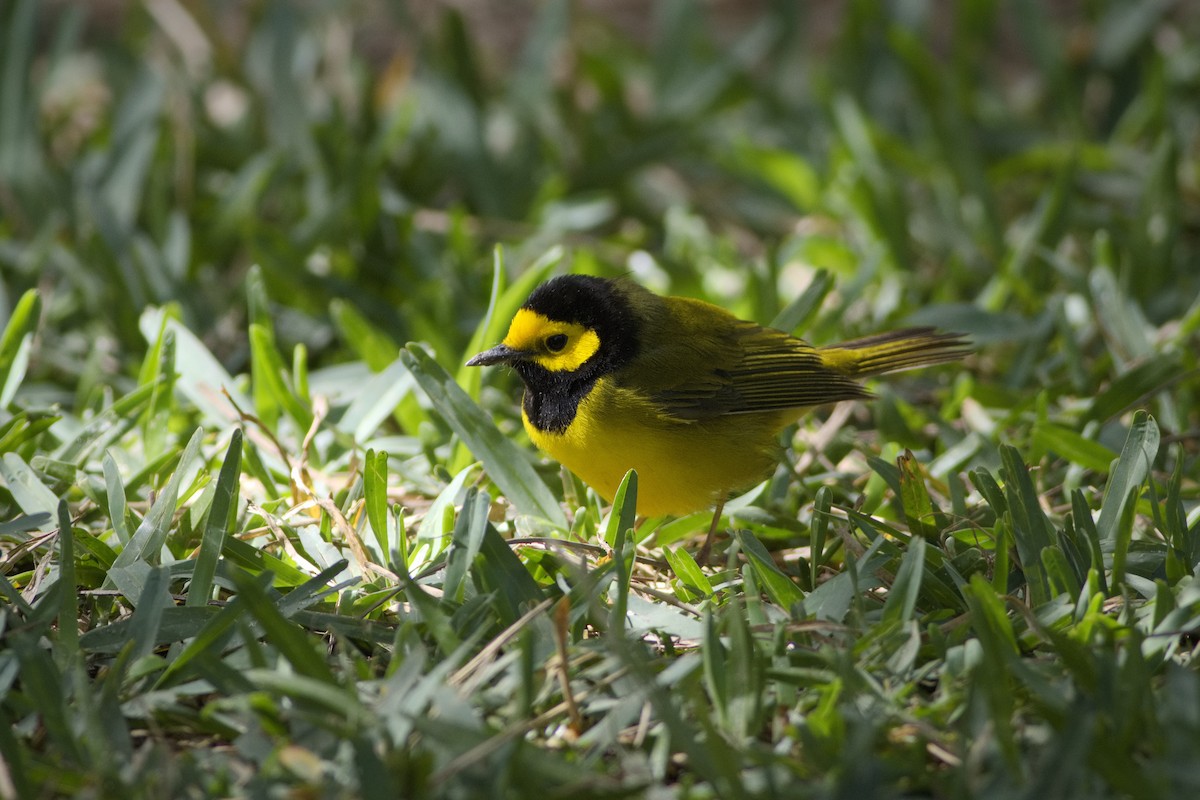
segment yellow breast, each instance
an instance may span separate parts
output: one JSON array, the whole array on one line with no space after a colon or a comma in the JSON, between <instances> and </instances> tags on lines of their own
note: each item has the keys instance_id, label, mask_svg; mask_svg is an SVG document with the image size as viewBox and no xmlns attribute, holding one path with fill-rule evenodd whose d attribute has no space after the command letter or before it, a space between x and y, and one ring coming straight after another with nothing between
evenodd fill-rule
<instances>
[{"instance_id":1,"label":"yellow breast","mask_svg":"<svg viewBox=\"0 0 1200 800\"><path fill-rule=\"evenodd\" d=\"M794 414L774 412L719 417L703 421L680 421L666 418L645 398L628 389L615 386L609 378L602 378L581 402L574 420L561 434L539 431L525 418L526 429L534 443L581 478L607 500L611 500L628 469L638 471L637 513L647 516L681 515L711 507L719 498L764 479L774 463L775 434Z\"/></svg>"}]
</instances>

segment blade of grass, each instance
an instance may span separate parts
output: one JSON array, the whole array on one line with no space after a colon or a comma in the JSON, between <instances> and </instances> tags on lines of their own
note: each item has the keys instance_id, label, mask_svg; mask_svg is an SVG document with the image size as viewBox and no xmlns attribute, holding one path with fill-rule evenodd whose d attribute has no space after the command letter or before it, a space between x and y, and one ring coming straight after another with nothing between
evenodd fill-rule
<instances>
[{"instance_id":1,"label":"blade of grass","mask_svg":"<svg viewBox=\"0 0 1200 800\"><path fill-rule=\"evenodd\" d=\"M369 449L366 454L363 474L364 488L364 502L368 523L372 530L383 563L392 550L388 528L388 507L387 486L388 456L386 452Z\"/></svg>"},{"instance_id":2,"label":"blade of grass","mask_svg":"<svg viewBox=\"0 0 1200 800\"><path fill-rule=\"evenodd\" d=\"M73 528L67 502L64 500L59 502L57 512L59 535L59 582L62 586L60 597L61 604L58 618L56 648L57 661L65 669L69 664L76 663L80 652L78 640L79 601L76 582L76 570Z\"/></svg>"},{"instance_id":3,"label":"blade of grass","mask_svg":"<svg viewBox=\"0 0 1200 800\"><path fill-rule=\"evenodd\" d=\"M701 597L710 597L713 593L712 585L695 560L685 548L663 548L663 555L677 578L688 591Z\"/></svg>"},{"instance_id":4,"label":"blade of grass","mask_svg":"<svg viewBox=\"0 0 1200 800\"><path fill-rule=\"evenodd\" d=\"M158 336L145 357L138 381L140 385L152 385L154 389L143 416L142 430L147 454L151 459L159 455L165 450L167 433L170 429L169 419L175 404L175 383L177 376L175 364L175 336L166 324L169 317L163 315Z\"/></svg>"},{"instance_id":5,"label":"blade of grass","mask_svg":"<svg viewBox=\"0 0 1200 800\"><path fill-rule=\"evenodd\" d=\"M794 331L807 329L825 299L833 288L834 282L831 273L825 269L819 269L813 275L808 287L796 298L787 305L772 321L769 327L785 331Z\"/></svg>"},{"instance_id":6,"label":"blade of grass","mask_svg":"<svg viewBox=\"0 0 1200 800\"><path fill-rule=\"evenodd\" d=\"M1089 470L1102 474L1107 474L1116 454L1099 442L1091 440L1064 426L1040 420L1034 427L1032 433L1032 441L1035 446L1054 453Z\"/></svg>"},{"instance_id":7,"label":"blade of grass","mask_svg":"<svg viewBox=\"0 0 1200 800\"><path fill-rule=\"evenodd\" d=\"M59 499L40 479L18 454L9 452L4 454L0 461L0 474L17 504L27 516L40 518L46 514L46 521L38 530L48 531L54 529L56 523Z\"/></svg>"},{"instance_id":8,"label":"blade of grass","mask_svg":"<svg viewBox=\"0 0 1200 800\"><path fill-rule=\"evenodd\" d=\"M636 521L637 475L635 470L629 470L623 478L613 499L612 507L608 516L604 534L604 540L608 547L615 550L620 537L627 531L634 529Z\"/></svg>"},{"instance_id":9,"label":"blade of grass","mask_svg":"<svg viewBox=\"0 0 1200 800\"><path fill-rule=\"evenodd\" d=\"M242 430L234 428L226 454L221 467L210 506L185 604L189 606L205 605L212 599L213 579L216 573L218 560L237 509L237 500L241 470Z\"/></svg>"},{"instance_id":10,"label":"blade of grass","mask_svg":"<svg viewBox=\"0 0 1200 800\"><path fill-rule=\"evenodd\" d=\"M272 577L273 584L280 587L299 586L308 580L309 576L288 561L258 548L236 537L226 537L222 546L222 551L228 561L253 573L266 573Z\"/></svg>"},{"instance_id":11,"label":"blade of grass","mask_svg":"<svg viewBox=\"0 0 1200 800\"><path fill-rule=\"evenodd\" d=\"M486 415L453 380L450 375L421 348L410 345L401 353L401 358L449 425L481 461L489 475L510 501L525 513L540 516L556 527L567 528L565 515L552 494L523 453L499 431Z\"/></svg>"},{"instance_id":12,"label":"blade of grass","mask_svg":"<svg viewBox=\"0 0 1200 800\"><path fill-rule=\"evenodd\" d=\"M922 468L910 451L906 450L897 459L897 466L899 470L900 498L906 521L911 532L932 541L938 541L946 524L944 516L934 503L925 484L925 478Z\"/></svg>"},{"instance_id":13,"label":"blade of grass","mask_svg":"<svg viewBox=\"0 0 1200 800\"><path fill-rule=\"evenodd\" d=\"M771 601L781 608L790 612L795 604L804 602L805 596L801 589L777 565L761 542L748 531L740 530L735 533L735 539L748 560L751 568Z\"/></svg>"},{"instance_id":14,"label":"blade of grass","mask_svg":"<svg viewBox=\"0 0 1200 800\"><path fill-rule=\"evenodd\" d=\"M266 593L266 584L242 571L237 571L233 573L244 614L248 614L258 621L263 635L291 665L297 675L340 689L329 665L316 645L318 640L306 634L302 628L284 616Z\"/></svg>"},{"instance_id":15,"label":"blade of grass","mask_svg":"<svg viewBox=\"0 0 1200 800\"><path fill-rule=\"evenodd\" d=\"M490 510L490 497L485 493L481 493L474 487L469 487L453 531L451 543L446 555L446 570L443 585L444 596L452 601L461 603L464 597L466 576L479 553L488 523L488 514Z\"/></svg>"},{"instance_id":16,"label":"blade of grass","mask_svg":"<svg viewBox=\"0 0 1200 800\"><path fill-rule=\"evenodd\" d=\"M907 623L913 620L915 610L920 591L925 568L926 539L919 537L911 537L908 542L906 550L884 603L882 614L884 620L899 623Z\"/></svg>"},{"instance_id":17,"label":"blade of grass","mask_svg":"<svg viewBox=\"0 0 1200 800\"><path fill-rule=\"evenodd\" d=\"M30 705L37 710L46 737L60 756L68 763L86 765L85 754L74 734L72 722L74 716L67 693L70 682L51 658L49 652L38 645L32 637L24 635L10 637L9 642L19 661L22 687Z\"/></svg>"},{"instance_id":18,"label":"blade of grass","mask_svg":"<svg viewBox=\"0 0 1200 800\"><path fill-rule=\"evenodd\" d=\"M131 656L134 661L152 654L154 650L160 643L160 635L166 610L175 608L174 601L169 592L170 570L167 566L158 565L150 568L145 581L139 603L128 621L128 639L118 644L123 647L126 641L133 641ZM167 641L177 641L185 637L180 636Z\"/></svg>"},{"instance_id":19,"label":"blade of grass","mask_svg":"<svg viewBox=\"0 0 1200 800\"><path fill-rule=\"evenodd\" d=\"M365 442L371 439L383 424L411 394L416 382L411 373L400 360L396 358L384 369L367 380L336 424L338 428L351 434L356 442Z\"/></svg>"},{"instance_id":20,"label":"blade of grass","mask_svg":"<svg viewBox=\"0 0 1200 800\"><path fill-rule=\"evenodd\" d=\"M127 544L130 538L126 517L128 509L124 485L117 465L111 454L106 452L103 461L103 469L105 481L108 505L109 518L118 541L123 545Z\"/></svg>"},{"instance_id":21,"label":"blade of grass","mask_svg":"<svg viewBox=\"0 0 1200 800\"><path fill-rule=\"evenodd\" d=\"M1019 652L1015 635L1001 599L982 576L976 574L964 590L971 615L971 627L977 634L982 654L976 665L978 678L971 683L974 690L982 694L988 709L988 718L995 729L996 743L1011 769L1017 769L1019 762L1012 726L1012 717L1015 704L1010 665Z\"/></svg>"},{"instance_id":22,"label":"blade of grass","mask_svg":"<svg viewBox=\"0 0 1200 800\"><path fill-rule=\"evenodd\" d=\"M546 599L543 590L532 577L525 565L493 526L489 525L485 528L480 547L476 574L482 590L495 594L493 606L503 624L512 625L524 615L526 611Z\"/></svg>"},{"instance_id":23,"label":"blade of grass","mask_svg":"<svg viewBox=\"0 0 1200 800\"><path fill-rule=\"evenodd\" d=\"M1121 375L1096 395L1087 412L1086 420L1107 421L1170 386L1183 374L1183 369L1172 352L1155 355Z\"/></svg>"},{"instance_id":24,"label":"blade of grass","mask_svg":"<svg viewBox=\"0 0 1200 800\"><path fill-rule=\"evenodd\" d=\"M609 617L609 634L615 637L624 637L627 628L630 591L635 551L632 533L628 528L618 534L612 554L615 571L615 579L610 591L612 602Z\"/></svg>"},{"instance_id":25,"label":"blade of grass","mask_svg":"<svg viewBox=\"0 0 1200 800\"><path fill-rule=\"evenodd\" d=\"M1001 448L1001 457L1004 465L1006 481L1005 494L1008 508L1012 516L1012 534L1029 589L1031 605L1036 608L1050 600L1050 589L1042 563L1042 551L1053 543L1049 523L1040 505L1039 498L1026 465L1015 448L1004 444Z\"/></svg>"},{"instance_id":26,"label":"blade of grass","mask_svg":"<svg viewBox=\"0 0 1200 800\"><path fill-rule=\"evenodd\" d=\"M139 386L114 402L90 420L76 435L53 452L56 459L82 466L93 453L107 447L136 426L142 408L153 398L156 385L147 384Z\"/></svg>"},{"instance_id":27,"label":"blade of grass","mask_svg":"<svg viewBox=\"0 0 1200 800\"><path fill-rule=\"evenodd\" d=\"M31 289L26 292L17 303L7 321L0 339L0 408L7 408L11 403L25 375L28 366L33 337L37 329L41 312L41 298L36 290Z\"/></svg>"},{"instance_id":28,"label":"blade of grass","mask_svg":"<svg viewBox=\"0 0 1200 800\"><path fill-rule=\"evenodd\" d=\"M5 776L9 797L19 798L36 796L37 792L45 789L45 783L39 780L38 790L33 789L34 783L31 777L26 749L13 732L17 729L13 720L9 716L4 706L0 706L0 759L4 760Z\"/></svg>"},{"instance_id":29,"label":"blade of grass","mask_svg":"<svg viewBox=\"0 0 1200 800\"><path fill-rule=\"evenodd\" d=\"M625 475L614 497L614 504L610 512L605 533L605 541L612 550L616 579L610 590L612 605L610 616L610 631L617 636L623 636L626 629L630 584L635 556L634 525L636 519L637 473L631 469Z\"/></svg>"},{"instance_id":30,"label":"blade of grass","mask_svg":"<svg viewBox=\"0 0 1200 800\"><path fill-rule=\"evenodd\" d=\"M1090 562L1090 569L1095 571L1099 579L1101 591L1107 596L1108 590L1103 545L1087 502L1082 490L1077 489L1072 492L1071 498L1072 508L1072 521L1077 532L1082 536L1085 541Z\"/></svg>"},{"instance_id":31,"label":"blade of grass","mask_svg":"<svg viewBox=\"0 0 1200 800\"><path fill-rule=\"evenodd\" d=\"M240 585L238 594L223 608L214 614L198 607L177 609L203 613L206 622L191 640L159 676L153 687L157 690L172 686L197 659L219 653L232 637L235 627L247 614L246 600ZM265 587L271 581L270 573L263 573L250 579ZM164 613L164 618L171 609L166 609Z\"/></svg>"},{"instance_id":32,"label":"blade of grass","mask_svg":"<svg viewBox=\"0 0 1200 800\"><path fill-rule=\"evenodd\" d=\"M257 414L269 428L273 429L280 416L280 412L286 413L299 431L307 431L312 425L312 412L296 393L287 378L287 370L277 348L273 333L269 327L253 323L249 327L252 377L254 385L254 399Z\"/></svg>"},{"instance_id":33,"label":"blade of grass","mask_svg":"<svg viewBox=\"0 0 1200 800\"><path fill-rule=\"evenodd\" d=\"M203 436L203 429L197 428L191 437L167 485L108 571L108 579L136 606L150 565L158 562L160 551L166 539L176 507L183 477L188 467L198 454Z\"/></svg>"},{"instance_id":34,"label":"blade of grass","mask_svg":"<svg viewBox=\"0 0 1200 800\"><path fill-rule=\"evenodd\" d=\"M238 385L215 357L193 333L164 310L151 308L142 313L139 326L147 342L152 342L158 337L159 329L165 327L175 338L175 361L178 373L177 388L202 414L207 422L217 428L223 428L237 419L237 414L223 394L227 392L240 409L249 409L253 406L238 389Z\"/></svg>"},{"instance_id":35,"label":"blade of grass","mask_svg":"<svg viewBox=\"0 0 1200 800\"><path fill-rule=\"evenodd\" d=\"M394 362L401 346L385 333L374 326L349 302L335 298L330 305L330 314L344 341L373 372L381 371Z\"/></svg>"},{"instance_id":36,"label":"blade of grass","mask_svg":"<svg viewBox=\"0 0 1200 800\"><path fill-rule=\"evenodd\" d=\"M832 506L832 493L828 486L822 486L815 495L813 505L813 516L810 549L809 566L810 570L809 581L809 591L814 590L818 586L822 567L825 557L825 543L827 538L829 525L831 519L830 510Z\"/></svg>"},{"instance_id":37,"label":"blade of grass","mask_svg":"<svg viewBox=\"0 0 1200 800\"><path fill-rule=\"evenodd\" d=\"M401 578L402 596L411 604L444 656L448 656L457 651L462 644L462 640L455 631L449 615L436 598L429 593L408 574L406 564L398 563Z\"/></svg>"},{"instance_id":38,"label":"blade of grass","mask_svg":"<svg viewBox=\"0 0 1200 800\"><path fill-rule=\"evenodd\" d=\"M1134 501L1134 495L1146 480L1158 451L1160 435L1153 417L1143 411L1139 411L1134 418L1120 456L1113 466L1101 502L1100 512L1096 525L1100 540L1107 552L1112 552L1116 545L1118 537L1118 522L1124 515L1126 506Z\"/></svg>"}]
</instances>

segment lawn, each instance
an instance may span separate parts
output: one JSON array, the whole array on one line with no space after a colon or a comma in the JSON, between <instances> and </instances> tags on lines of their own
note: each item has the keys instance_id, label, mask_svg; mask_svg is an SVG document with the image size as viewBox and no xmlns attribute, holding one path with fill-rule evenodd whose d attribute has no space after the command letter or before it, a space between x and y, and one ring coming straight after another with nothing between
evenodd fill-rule
<instances>
[{"instance_id":1,"label":"lawn","mask_svg":"<svg viewBox=\"0 0 1200 800\"><path fill-rule=\"evenodd\" d=\"M0 798L421 797L1185 798L1200 794L1200 12L1188 2L888 2L420 3L162 0L89 4L14 0L0 5L0 578ZM509 371L465 368L468 357L500 340L515 309L542 279L567 272L630 277L660 292L701 298L821 345L915 324L966 334L975 350L966 360L871 382L874 399L818 409L784 432L785 454L769 481L729 503L712 565L695 561L709 516L638 520L635 474L612 506L533 449L519 422L520 384Z\"/></svg>"}]
</instances>

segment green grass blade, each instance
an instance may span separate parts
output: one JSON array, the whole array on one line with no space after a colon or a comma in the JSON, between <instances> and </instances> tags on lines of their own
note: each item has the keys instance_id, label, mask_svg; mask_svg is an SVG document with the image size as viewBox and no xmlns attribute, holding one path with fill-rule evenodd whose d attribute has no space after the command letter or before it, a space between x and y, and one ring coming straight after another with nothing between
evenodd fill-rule
<instances>
[{"instance_id":1,"label":"green grass blade","mask_svg":"<svg viewBox=\"0 0 1200 800\"><path fill-rule=\"evenodd\" d=\"M139 385L150 385L154 387L143 416L142 430L146 441L147 454L151 457L157 456L165 450L167 435L170 428L170 417L175 405L175 383L177 377L175 359L175 336L166 324L168 319L164 314L159 336L148 353L139 376Z\"/></svg>"},{"instance_id":2,"label":"green grass blade","mask_svg":"<svg viewBox=\"0 0 1200 800\"><path fill-rule=\"evenodd\" d=\"M453 531L451 543L446 555L446 570L443 585L444 597L455 602L462 602L465 590L465 579L480 550L489 521L490 499L486 493L481 493L474 487L469 487Z\"/></svg>"},{"instance_id":3,"label":"green grass blade","mask_svg":"<svg viewBox=\"0 0 1200 800\"><path fill-rule=\"evenodd\" d=\"M237 508L243 437L240 429L234 428L227 451L219 473L202 538L185 604L191 606L206 605L212 597L213 579L216 573L218 561Z\"/></svg>"},{"instance_id":4,"label":"green grass blade","mask_svg":"<svg viewBox=\"0 0 1200 800\"><path fill-rule=\"evenodd\" d=\"M141 316L140 327L146 341L151 342L157 339L160 329L164 327L175 337L175 361L178 373L177 388L203 415L207 422L217 428L223 428L236 419L236 413L222 393L228 393L240 409L247 411L252 408L250 401L237 389L238 385L207 347L189 330L177 320L169 317L164 321L165 312L161 309L149 309Z\"/></svg>"},{"instance_id":5,"label":"green grass blade","mask_svg":"<svg viewBox=\"0 0 1200 800\"><path fill-rule=\"evenodd\" d=\"M15 734L15 725L4 707L0 707L0 757L5 765L9 796L14 798L33 797L37 795L37 791L45 789L44 782L39 781L38 790L34 790L34 783L31 777L26 750Z\"/></svg>"},{"instance_id":6,"label":"green grass blade","mask_svg":"<svg viewBox=\"0 0 1200 800\"><path fill-rule=\"evenodd\" d=\"M429 593L408 574L404 564L400 562L401 575L402 597L410 603L445 657L457 651L463 643L454 628L447 610L443 608L437 599Z\"/></svg>"},{"instance_id":7,"label":"green grass blade","mask_svg":"<svg viewBox=\"0 0 1200 800\"><path fill-rule=\"evenodd\" d=\"M603 539L610 549L616 549L618 541L626 532L634 529L636 521L637 475L636 471L630 469L623 478L613 499L613 504L608 517Z\"/></svg>"},{"instance_id":8,"label":"green grass blade","mask_svg":"<svg viewBox=\"0 0 1200 800\"><path fill-rule=\"evenodd\" d=\"M1019 653L1016 638L1002 600L982 576L974 575L966 589L966 598L970 609L972 629L976 632L982 653L977 663L975 680L971 684L975 691L982 694L988 710L987 716L997 738L997 744L1011 768L1016 768L1019 761L1012 724L1016 700L1011 680L1011 663Z\"/></svg>"},{"instance_id":9,"label":"green grass blade","mask_svg":"<svg viewBox=\"0 0 1200 800\"><path fill-rule=\"evenodd\" d=\"M35 613L35 610L16 587L0 572L0 596L14 609L22 616L20 617L27 619Z\"/></svg>"},{"instance_id":10,"label":"green grass blade","mask_svg":"<svg viewBox=\"0 0 1200 800\"><path fill-rule=\"evenodd\" d=\"M1172 353L1154 356L1118 377L1107 387L1096 395L1087 412L1087 420L1107 421L1125 410L1143 403L1150 397L1166 388L1179 379L1183 370Z\"/></svg>"},{"instance_id":11,"label":"green grass blade","mask_svg":"<svg viewBox=\"0 0 1200 800\"><path fill-rule=\"evenodd\" d=\"M1095 570L1100 582L1100 587L1104 594L1108 593L1103 545L1090 509L1087 504L1086 498L1081 490L1077 489L1072 492L1071 498L1072 510L1072 520L1076 530L1083 538L1087 547L1090 565L1090 569Z\"/></svg>"},{"instance_id":12,"label":"green grass blade","mask_svg":"<svg viewBox=\"0 0 1200 800\"><path fill-rule=\"evenodd\" d=\"M136 606L142 589L149 564L157 563L160 551L169 531L169 526L175 513L180 489L184 474L191 463L198 455L204 431L198 428L193 433L167 485L108 571L108 578Z\"/></svg>"},{"instance_id":13,"label":"green grass blade","mask_svg":"<svg viewBox=\"0 0 1200 800\"><path fill-rule=\"evenodd\" d=\"M162 564L150 568L145 581L139 603L128 621L128 637L133 643L131 657L135 660L151 655L160 643L160 635L166 610L175 608L174 601L169 592L170 576L170 569ZM117 640L116 647L123 647L126 640ZM94 636L91 644L97 641Z\"/></svg>"},{"instance_id":14,"label":"green grass blade","mask_svg":"<svg viewBox=\"0 0 1200 800\"><path fill-rule=\"evenodd\" d=\"M883 620L901 623L907 623L913 620L925 570L925 554L927 545L924 538L914 537L909 540L906 550L884 604L883 613Z\"/></svg>"},{"instance_id":15,"label":"green grass blade","mask_svg":"<svg viewBox=\"0 0 1200 800\"><path fill-rule=\"evenodd\" d=\"M363 488L365 511L381 557L386 559L392 550L388 526L388 503L387 490L388 456L386 452L369 449L366 454L363 477L364 484Z\"/></svg>"},{"instance_id":16,"label":"green grass blade","mask_svg":"<svg viewBox=\"0 0 1200 800\"><path fill-rule=\"evenodd\" d=\"M1192 571L1193 567L1200 561L1200 537L1193 535L1200 532L1200 525L1189 531L1182 493L1185 457L1181 447L1177 447L1175 454L1175 466L1168 484L1166 497L1163 506L1163 533L1170 546L1167 564L1168 579L1173 583Z\"/></svg>"},{"instance_id":17,"label":"green grass blade","mask_svg":"<svg viewBox=\"0 0 1200 800\"><path fill-rule=\"evenodd\" d=\"M11 403L25 375L28 366L33 337L37 329L41 312L41 300L38 291L30 289L26 292L17 303L8 319L0 338L0 408L7 408Z\"/></svg>"},{"instance_id":18,"label":"green grass blade","mask_svg":"<svg viewBox=\"0 0 1200 800\"><path fill-rule=\"evenodd\" d=\"M38 50L38 11L41 5L35 0L21 0L7 4L2 20L7 28L3 33L3 58L0 62L0 162L0 177L6 183L24 184L39 176L42 170L42 154L39 146L37 98L32 89L31 73Z\"/></svg>"},{"instance_id":19,"label":"green grass blade","mask_svg":"<svg viewBox=\"0 0 1200 800\"><path fill-rule=\"evenodd\" d=\"M30 705L37 710L48 741L66 762L73 765L85 764L85 754L74 733L74 714L67 693L69 682L45 649L38 645L32 637L22 635L12 637L10 642L19 662L22 687Z\"/></svg>"},{"instance_id":20,"label":"green grass blade","mask_svg":"<svg viewBox=\"0 0 1200 800\"><path fill-rule=\"evenodd\" d=\"M1012 534L1029 589L1031 605L1036 608L1050 600L1050 589L1042 564L1042 551L1053 543L1049 523L1040 505L1039 498L1027 468L1015 448L1006 445L1001 447L1001 455L1004 466L1006 479L1005 493L1008 508L1012 515Z\"/></svg>"},{"instance_id":21,"label":"green grass blade","mask_svg":"<svg viewBox=\"0 0 1200 800\"><path fill-rule=\"evenodd\" d=\"M701 597L710 597L713 593L713 586L690 553L684 548L663 548L663 554L676 577L688 591Z\"/></svg>"},{"instance_id":22,"label":"green grass blade","mask_svg":"<svg viewBox=\"0 0 1200 800\"><path fill-rule=\"evenodd\" d=\"M306 432L312 424L312 412L294 391L287 378L287 370L276 346L274 335L269 327L252 323L249 328L255 407L258 415L269 428L273 428L282 411L288 415L299 431Z\"/></svg>"},{"instance_id":23,"label":"green grass blade","mask_svg":"<svg viewBox=\"0 0 1200 800\"><path fill-rule=\"evenodd\" d=\"M1159 446L1160 436L1158 428L1153 418L1145 412L1138 412L1135 416L1119 458L1113 466L1101 502L1100 512L1096 525L1100 540L1108 552L1112 552L1117 543L1119 522L1125 515L1126 506L1135 502L1137 492L1148 477Z\"/></svg>"},{"instance_id":24,"label":"green grass blade","mask_svg":"<svg viewBox=\"0 0 1200 800\"><path fill-rule=\"evenodd\" d=\"M306 635L301 627L286 618L266 593L264 584L258 579L240 571L233 573L239 599L243 606L243 612L253 617L260 625L264 636L292 666L297 674L325 684L336 684L336 679L314 640Z\"/></svg>"},{"instance_id":25,"label":"green grass blade","mask_svg":"<svg viewBox=\"0 0 1200 800\"><path fill-rule=\"evenodd\" d=\"M43 515L48 515L45 522L39 529L46 531L51 530L55 527L57 518L59 499L40 479L17 453L5 453L0 460L0 474L16 502L23 512L31 517Z\"/></svg>"},{"instance_id":26,"label":"green grass blade","mask_svg":"<svg viewBox=\"0 0 1200 800\"><path fill-rule=\"evenodd\" d=\"M66 500L59 502L57 512L59 535L59 582L62 586L60 597L61 604L58 618L57 659L60 665L66 666L76 661L79 654L78 632L79 608L79 599L77 591L74 532Z\"/></svg>"},{"instance_id":27,"label":"green grass blade","mask_svg":"<svg viewBox=\"0 0 1200 800\"><path fill-rule=\"evenodd\" d=\"M388 335L370 323L352 304L336 298L330 305L331 316L343 340L372 371L379 372L395 361L401 346Z\"/></svg>"},{"instance_id":28,"label":"green grass blade","mask_svg":"<svg viewBox=\"0 0 1200 800\"><path fill-rule=\"evenodd\" d=\"M1040 420L1034 427L1032 433L1032 441L1035 446L1054 453L1089 470L1102 474L1107 474L1116 454L1107 447L1099 442L1089 439L1064 426Z\"/></svg>"},{"instance_id":29,"label":"green grass blade","mask_svg":"<svg viewBox=\"0 0 1200 800\"><path fill-rule=\"evenodd\" d=\"M539 516L560 528L567 527L564 513L525 455L499 431L487 416L452 379L450 375L421 348L410 345L402 353L401 357L421 387L450 426L483 464L489 475L510 501L525 513Z\"/></svg>"},{"instance_id":30,"label":"green grass blade","mask_svg":"<svg viewBox=\"0 0 1200 800\"><path fill-rule=\"evenodd\" d=\"M1080 579L1072 567L1062 548L1053 544L1042 551L1042 562L1053 594L1065 593L1070 597L1078 597L1082 587Z\"/></svg>"},{"instance_id":31,"label":"green grass blade","mask_svg":"<svg viewBox=\"0 0 1200 800\"><path fill-rule=\"evenodd\" d=\"M926 486L924 473L920 465L909 450L896 459L899 471L900 497L906 521L911 532L932 541L937 541L946 524L944 517L933 501Z\"/></svg>"},{"instance_id":32,"label":"green grass blade","mask_svg":"<svg viewBox=\"0 0 1200 800\"><path fill-rule=\"evenodd\" d=\"M117 465L110 453L106 453L103 462L103 467L107 496L109 517L114 531L119 542L123 545L127 544L130 538L126 517L128 508L124 485Z\"/></svg>"},{"instance_id":33,"label":"green grass blade","mask_svg":"<svg viewBox=\"0 0 1200 800\"><path fill-rule=\"evenodd\" d=\"M790 611L793 605L805 601L805 595L795 582L780 569L760 541L747 531L738 530L735 534L735 539L748 560L751 568L769 598L782 609Z\"/></svg>"},{"instance_id":34,"label":"green grass blade","mask_svg":"<svg viewBox=\"0 0 1200 800\"><path fill-rule=\"evenodd\" d=\"M545 594L507 542L492 525L485 528L480 547L475 574L480 584L481 591L493 593L495 597L493 605L503 625L511 625L518 621L527 611L545 599Z\"/></svg>"},{"instance_id":35,"label":"green grass blade","mask_svg":"<svg viewBox=\"0 0 1200 800\"><path fill-rule=\"evenodd\" d=\"M219 652L230 639L238 622L244 618L247 613L245 596L240 585L239 592L226 606L214 614L201 607L174 609L198 612L206 620L204 624L191 640L161 674L155 684L157 690L173 685L196 660ZM259 585L264 586L270 583L270 573L264 573L253 578Z\"/></svg>"},{"instance_id":36,"label":"green grass blade","mask_svg":"<svg viewBox=\"0 0 1200 800\"><path fill-rule=\"evenodd\" d=\"M453 477L441 491L427 510L418 528L417 537L418 541L426 541L432 543L433 549L430 557L439 553L448 545L447 537L452 529L452 511L464 489L467 481L476 471L474 467L468 467Z\"/></svg>"},{"instance_id":37,"label":"green grass blade","mask_svg":"<svg viewBox=\"0 0 1200 800\"><path fill-rule=\"evenodd\" d=\"M819 583L821 571L825 556L825 544L827 539L829 526L831 519L830 510L832 506L832 494L828 486L822 486L815 495L813 505L813 517L810 547L809 570L809 590L815 589Z\"/></svg>"},{"instance_id":38,"label":"green grass blade","mask_svg":"<svg viewBox=\"0 0 1200 800\"><path fill-rule=\"evenodd\" d=\"M93 453L106 447L134 428L141 411L153 398L157 384L139 386L107 407L79 430L75 437L66 442L53 453L58 460L82 465Z\"/></svg>"},{"instance_id":39,"label":"green grass blade","mask_svg":"<svg viewBox=\"0 0 1200 800\"><path fill-rule=\"evenodd\" d=\"M834 281L830 271L820 268L813 275L810 283L806 289L783 309L770 323L770 327L788 332L802 331L808 328L828 294L834 287Z\"/></svg>"},{"instance_id":40,"label":"green grass blade","mask_svg":"<svg viewBox=\"0 0 1200 800\"><path fill-rule=\"evenodd\" d=\"M351 434L356 442L368 442L388 418L409 396L415 384L413 376L399 359L395 359L390 365L367 380L336 424L338 428Z\"/></svg>"},{"instance_id":41,"label":"green grass blade","mask_svg":"<svg viewBox=\"0 0 1200 800\"><path fill-rule=\"evenodd\" d=\"M229 562L254 573L265 573L270 575L275 586L280 587L299 586L308 580L309 576L292 564L271 553L262 550L236 537L226 537L223 544L223 553Z\"/></svg>"},{"instance_id":42,"label":"green grass blade","mask_svg":"<svg viewBox=\"0 0 1200 800\"><path fill-rule=\"evenodd\" d=\"M615 580L610 590L612 602L609 618L609 634L615 637L623 637L627 629L627 620L630 598L630 586L636 552L632 530L622 528L617 535L613 548L612 556L615 569ZM626 476L626 481L636 474L632 470Z\"/></svg>"}]
</instances>

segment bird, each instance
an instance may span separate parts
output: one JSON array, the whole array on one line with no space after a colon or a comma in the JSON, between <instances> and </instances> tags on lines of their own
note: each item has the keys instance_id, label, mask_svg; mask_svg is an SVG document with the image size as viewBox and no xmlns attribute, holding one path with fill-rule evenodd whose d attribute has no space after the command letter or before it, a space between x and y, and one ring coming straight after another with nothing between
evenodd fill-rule
<instances>
[{"instance_id":1,"label":"bird","mask_svg":"<svg viewBox=\"0 0 1200 800\"><path fill-rule=\"evenodd\" d=\"M872 396L860 381L868 376L959 360L971 350L963 336L926 327L908 328L819 347L787 333L744 320L718 306L697 299L659 295L628 278L564 274L537 285L516 313L501 343L468 359L467 366L508 365L525 384L521 406L523 425L533 443L611 502L628 469L638 472L637 512L644 517L681 516L710 508L716 509L700 557L706 560L727 498L765 479L781 458L780 431L815 407Z\"/></svg>"}]
</instances>

